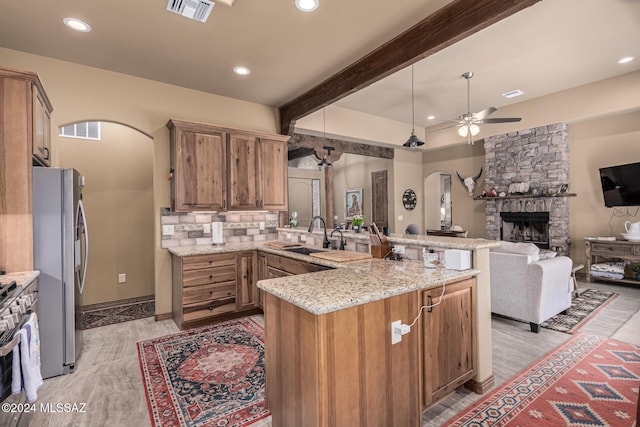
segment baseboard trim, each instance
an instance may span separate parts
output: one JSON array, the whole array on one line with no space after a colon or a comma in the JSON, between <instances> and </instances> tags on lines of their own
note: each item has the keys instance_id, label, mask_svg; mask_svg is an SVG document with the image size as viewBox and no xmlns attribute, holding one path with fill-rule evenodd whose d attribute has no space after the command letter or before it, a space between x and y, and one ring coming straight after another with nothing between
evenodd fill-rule
<instances>
[{"instance_id":1,"label":"baseboard trim","mask_svg":"<svg viewBox=\"0 0 640 427\"><path fill-rule=\"evenodd\" d=\"M105 326L154 316L155 308L155 300L154 296L143 296L108 302L88 305L85 305L80 308L80 329L88 329Z\"/></svg>"},{"instance_id":2,"label":"baseboard trim","mask_svg":"<svg viewBox=\"0 0 640 427\"><path fill-rule=\"evenodd\" d=\"M465 388L477 394L483 394L490 389L495 385L495 379L493 374L483 381L478 383L475 379L468 380L464 385Z\"/></svg>"},{"instance_id":3,"label":"baseboard trim","mask_svg":"<svg viewBox=\"0 0 640 427\"><path fill-rule=\"evenodd\" d=\"M85 305L81 306L81 312L85 313L91 311L109 309L116 307L124 307L124 306L142 303L151 302L155 300L154 295L150 295L146 296L136 297L114 301Z\"/></svg>"},{"instance_id":4,"label":"baseboard trim","mask_svg":"<svg viewBox=\"0 0 640 427\"><path fill-rule=\"evenodd\" d=\"M156 322L166 320L172 319L172 314L171 312L167 312L169 313L156 314L154 318L154 319Z\"/></svg>"}]
</instances>

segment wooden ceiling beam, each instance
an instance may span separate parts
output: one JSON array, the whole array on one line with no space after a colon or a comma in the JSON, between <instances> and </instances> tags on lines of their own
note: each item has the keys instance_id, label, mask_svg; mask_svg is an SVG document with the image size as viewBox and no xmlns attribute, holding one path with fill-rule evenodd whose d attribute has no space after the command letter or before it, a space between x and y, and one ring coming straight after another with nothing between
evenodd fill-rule
<instances>
[{"instance_id":1,"label":"wooden ceiling beam","mask_svg":"<svg viewBox=\"0 0 640 427\"><path fill-rule=\"evenodd\" d=\"M332 138L327 138L304 134L294 133L287 143L291 147L298 147L311 148L316 150L316 155L327 152L321 147L330 146L335 149L335 154L342 153L346 153L379 158L394 159L394 148L383 147L348 141ZM332 159L334 154L332 152Z\"/></svg>"},{"instance_id":2,"label":"wooden ceiling beam","mask_svg":"<svg viewBox=\"0 0 640 427\"><path fill-rule=\"evenodd\" d=\"M368 54L310 90L279 107L280 134L291 135L294 129L295 121L309 114L335 102L405 67L431 55L511 15L542 0L454 0L403 33Z\"/></svg>"}]
</instances>

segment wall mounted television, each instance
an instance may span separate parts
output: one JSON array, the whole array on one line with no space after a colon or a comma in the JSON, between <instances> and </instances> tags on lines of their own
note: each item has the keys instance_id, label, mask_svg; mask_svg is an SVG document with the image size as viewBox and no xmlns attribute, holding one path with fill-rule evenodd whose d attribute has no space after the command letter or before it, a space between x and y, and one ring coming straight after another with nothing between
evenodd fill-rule
<instances>
[{"instance_id":1,"label":"wall mounted television","mask_svg":"<svg viewBox=\"0 0 640 427\"><path fill-rule=\"evenodd\" d=\"M640 162L601 168L599 168L605 207L628 206L640 206Z\"/></svg>"}]
</instances>

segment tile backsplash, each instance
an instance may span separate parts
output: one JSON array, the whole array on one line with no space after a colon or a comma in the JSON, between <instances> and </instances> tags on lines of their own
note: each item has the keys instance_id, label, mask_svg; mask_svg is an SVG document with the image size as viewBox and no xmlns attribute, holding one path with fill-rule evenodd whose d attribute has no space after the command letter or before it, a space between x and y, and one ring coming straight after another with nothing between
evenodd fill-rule
<instances>
[{"instance_id":1,"label":"tile backsplash","mask_svg":"<svg viewBox=\"0 0 640 427\"><path fill-rule=\"evenodd\" d=\"M161 247L166 248L178 246L207 245L212 245L211 222L223 222L223 242L228 243L233 243L276 240L278 235L277 230L279 223L279 211L215 212L200 212L184 213L172 212L164 207L160 212L161 218Z\"/></svg>"}]
</instances>

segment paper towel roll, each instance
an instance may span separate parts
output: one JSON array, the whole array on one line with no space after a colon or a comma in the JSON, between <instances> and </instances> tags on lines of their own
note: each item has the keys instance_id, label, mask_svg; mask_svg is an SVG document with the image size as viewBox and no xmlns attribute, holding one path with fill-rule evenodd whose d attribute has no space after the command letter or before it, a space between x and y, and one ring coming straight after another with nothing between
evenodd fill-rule
<instances>
[{"instance_id":1,"label":"paper towel roll","mask_svg":"<svg viewBox=\"0 0 640 427\"><path fill-rule=\"evenodd\" d=\"M224 236L223 235L223 222L212 222L211 224L212 240L212 244L217 245L221 245L224 243L223 240Z\"/></svg>"}]
</instances>

